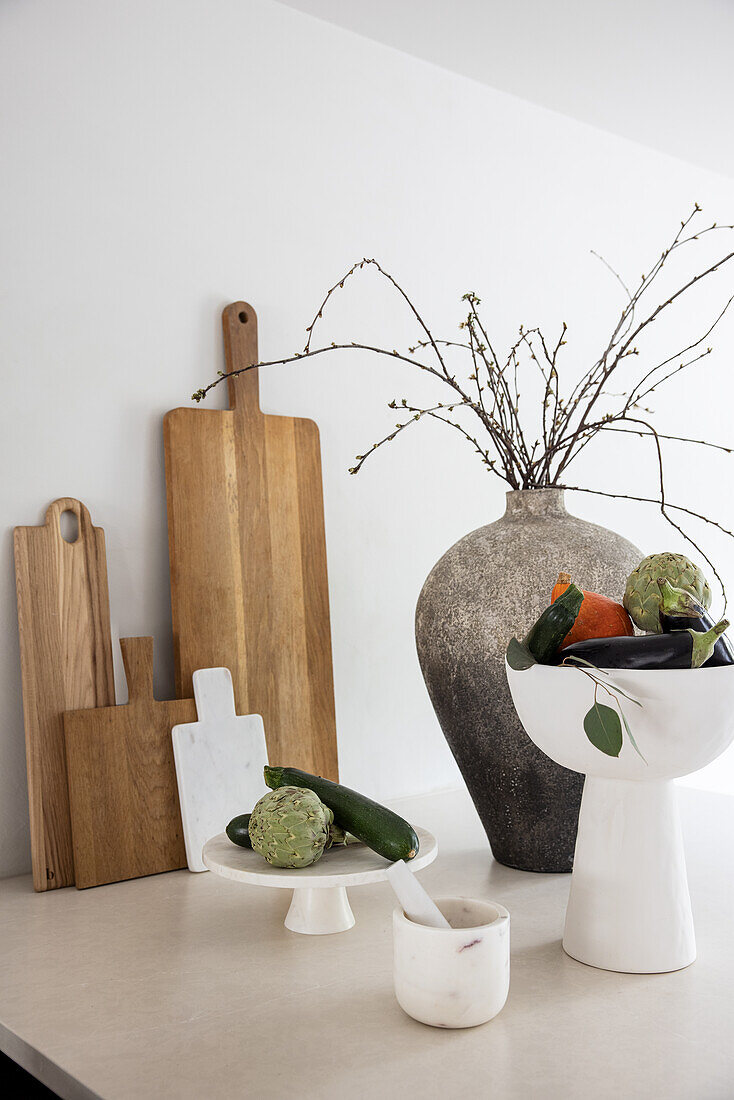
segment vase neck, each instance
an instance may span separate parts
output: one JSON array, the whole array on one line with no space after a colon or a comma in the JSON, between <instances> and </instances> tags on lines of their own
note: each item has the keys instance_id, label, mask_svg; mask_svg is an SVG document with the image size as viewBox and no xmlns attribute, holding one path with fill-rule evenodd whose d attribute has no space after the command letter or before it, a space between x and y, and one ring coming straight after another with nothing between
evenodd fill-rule
<instances>
[{"instance_id":1,"label":"vase neck","mask_svg":"<svg viewBox=\"0 0 734 1100\"><path fill-rule=\"evenodd\" d=\"M546 489L516 490L506 492L506 517L542 516L547 517L567 515L564 500L564 490L552 488Z\"/></svg>"}]
</instances>

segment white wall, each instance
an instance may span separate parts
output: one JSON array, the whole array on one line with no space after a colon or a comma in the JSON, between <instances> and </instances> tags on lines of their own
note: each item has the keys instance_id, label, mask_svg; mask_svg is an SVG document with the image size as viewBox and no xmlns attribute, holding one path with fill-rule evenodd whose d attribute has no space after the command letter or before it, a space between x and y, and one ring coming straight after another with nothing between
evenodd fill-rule
<instances>
[{"instance_id":1,"label":"white wall","mask_svg":"<svg viewBox=\"0 0 734 1100\"><path fill-rule=\"evenodd\" d=\"M620 304L613 284L588 251L593 246L632 276L641 271L695 198L720 222L734 216L731 183L415 60L266 0L66 0L30 0L0 7L1 202L0 319L3 382L0 613L1 624L0 874L29 867L24 755L11 539L13 525L41 523L46 504L59 495L79 496L106 531L114 634L155 634L159 698L173 692L161 419L222 365L218 314L226 302L245 296L258 309L263 356L297 350L321 293L357 257L374 254L403 280L436 328L451 336L461 315L460 294L469 287L483 294L500 344L507 344L520 321L572 325L567 367L572 376L601 342ZM382 797L445 786L459 777L428 703L414 652L412 613L423 579L440 553L462 534L501 513L504 491L453 438L425 424L375 457L357 479L346 474L354 456L394 422L387 399L426 393L408 370L359 355L272 371L261 382L265 410L313 416L321 425L340 759L344 780ZM731 441L729 381L734 329L730 325L719 356L694 385L676 384L663 404L668 425ZM339 297L327 339L364 334L393 346L415 336L404 309L368 276ZM734 527L727 460L711 460L715 475L672 453L671 495L697 503ZM648 510L579 497L573 510L625 532L646 550L683 547ZM591 453L579 475L608 488L655 485L637 473L639 453L612 443ZM732 547L711 541L734 588ZM680 322L684 336L707 315L695 305Z\"/></svg>"},{"instance_id":2,"label":"white wall","mask_svg":"<svg viewBox=\"0 0 734 1100\"><path fill-rule=\"evenodd\" d=\"M429 0L279 0L285 4L481 82L662 151L734 177L734 144L728 139L734 91L731 55L734 42L734 2L727 0L551 0Z\"/></svg>"}]
</instances>

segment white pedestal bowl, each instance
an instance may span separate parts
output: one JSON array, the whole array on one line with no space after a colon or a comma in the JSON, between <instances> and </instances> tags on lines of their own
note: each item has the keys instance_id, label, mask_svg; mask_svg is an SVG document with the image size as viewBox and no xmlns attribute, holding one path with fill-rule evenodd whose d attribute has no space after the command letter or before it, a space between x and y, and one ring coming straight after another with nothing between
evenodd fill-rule
<instances>
[{"instance_id":1,"label":"white pedestal bowl","mask_svg":"<svg viewBox=\"0 0 734 1100\"><path fill-rule=\"evenodd\" d=\"M621 697L620 702L645 763L635 751L626 734L619 757L606 756L587 740L582 721L594 701L594 683L578 669L535 665L519 672L507 666L507 676L516 711L531 740L555 762L586 775L563 940L564 951L579 961L607 970L638 973L658 973L680 969L695 961L696 947L679 818L673 779L698 770L719 756L734 739L734 665L695 670L608 670L609 678L642 703L641 709ZM599 703L615 705L600 688Z\"/></svg>"}]
</instances>

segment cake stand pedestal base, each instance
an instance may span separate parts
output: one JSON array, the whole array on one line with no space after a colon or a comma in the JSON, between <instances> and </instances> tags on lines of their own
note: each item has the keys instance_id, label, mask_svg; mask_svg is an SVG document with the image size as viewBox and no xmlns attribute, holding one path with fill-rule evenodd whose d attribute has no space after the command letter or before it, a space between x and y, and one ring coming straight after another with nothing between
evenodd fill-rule
<instances>
[{"instance_id":1,"label":"cake stand pedestal base","mask_svg":"<svg viewBox=\"0 0 734 1100\"><path fill-rule=\"evenodd\" d=\"M636 973L660 973L681 969L696 960L696 946L676 794L672 780L635 781L600 778L586 775L563 942L565 951L578 961L607 970Z\"/></svg>"},{"instance_id":2,"label":"cake stand pedestal base","mask_svg":"<svg viewBox=\"0 0 734 1100\"><path fill-rule=\"evenodd\" d=\"M304 934L319 935L336 933L348 930L356 923L344 886L327 889L318 889L308 888L294 890L290 907L285 920L285 927L291 931Z\"/></svg>"}]
</instances>

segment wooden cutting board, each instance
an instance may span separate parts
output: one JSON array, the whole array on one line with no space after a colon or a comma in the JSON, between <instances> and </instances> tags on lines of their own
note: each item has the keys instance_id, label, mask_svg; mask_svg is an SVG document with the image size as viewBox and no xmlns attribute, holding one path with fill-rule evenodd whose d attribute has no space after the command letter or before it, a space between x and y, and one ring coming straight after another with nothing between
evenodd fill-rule
<instances>
[{"instance_id":1,"label":"wooden cutting board","mask_svg":"<svg viewBox=\"0 0 734 1100\"><path fill-rule=\"evenodd\" d=\"M106 706L115 702L104 531L93 526L86 506L72 498L62 498L49 505L42 527L16 527L14 534L16 576L30 817L31 846L34 888L40 891L74 884L72 843L62 714L70 708ZM73 513L78 533L75 542L66 542L59 527L64 512Z\"/></svg>"},{"instance_id":2,"label":"wooden cutting board","mask_svg":"<svg viewBox=\"0 0 734 1100\"><path fill-rule=\"evenodd\" d=\"M130 699L127 705L67 712L64 721L76 886L83 888L186 867L186 859L170 731L177 724L196 720L194 699L160 702L153 698L153 641L152 637L120 639Z\"/></svg>"},{"instance_id":3,"label":"wooden cutting board","mask_svg":"<svg viewBox=\"0 0 734 1100\"><path fill-rule=\"evenodd\" d=\"M254 369L228 381L231 410L180 408L167 413L164 422L173 630L178 696L190 696L194 669L224 666L232 671L238 714L258 713L263 717L269 760L337 779L337 750L319 433L316 424L309 419L264 415L259 406L258 371ZM250 304L238 301L222 311L227 371L257 362L257 318Z\"/></svg>"},{"instance_id":4,"label":"wooden cutting board","mask_svg":"<svg viewBox=\"0 0 734 1100\"><path fill-rule=\"evenodd\" d=\"M172 732L173 747L188 866L191 872L207 871L202 859L202 850L206 841L223 831L231 818L251 811L256 802L267 792L262 769L268 762L262 717L257 714L236 716L231 674L227 668L198 669L193 675L193 687L198 719L195 723L175 726Z\"/></svg>"}]
</instances>

